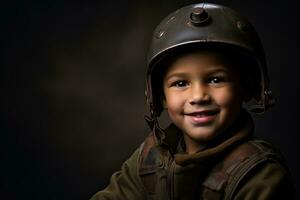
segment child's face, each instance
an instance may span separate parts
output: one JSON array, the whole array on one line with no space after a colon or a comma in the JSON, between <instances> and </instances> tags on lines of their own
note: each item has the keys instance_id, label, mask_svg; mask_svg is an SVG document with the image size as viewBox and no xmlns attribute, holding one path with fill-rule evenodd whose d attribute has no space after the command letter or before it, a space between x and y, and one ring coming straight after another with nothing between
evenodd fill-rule
<instances>
[{"instance_id":1,"label":"child's face","mask_svg":"<svg viewBox=\"0 0 300 200\"><path fill-rule=\"evenodd\" d=\"M230 126L236 118L241 108L242 100L239 75L221 54L210 52L197 52L182 56L175 60L169 67L163 79L163 88L165 97L164 104L168 111L171 120L183 131L187 149L187 151L196 151L198 146L200 148Z\"/></svg>"}]
</instances>

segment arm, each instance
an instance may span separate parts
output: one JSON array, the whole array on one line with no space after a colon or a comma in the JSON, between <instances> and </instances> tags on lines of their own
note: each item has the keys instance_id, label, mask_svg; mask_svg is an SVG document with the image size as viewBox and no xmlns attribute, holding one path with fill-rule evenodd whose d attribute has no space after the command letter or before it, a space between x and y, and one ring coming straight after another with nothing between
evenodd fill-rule
<instances>
[{"instance_id":1,"label":"arm","mask_svg":"<svg viewBox=\"0 0 300 200\"><path fill-rule=\"evenodd\" d=\"M292 200L296 199L296 196L293 184L289 174L285 168L279 164L274 162L267 162L260 166L258 166L245 177L241 183L239 188L237 188L237 192L234 196L234 200L258 200L287 199Z\"/></svg>"},{"instance_id":2,"label":"arm","mask_svg":"<svg viewBox=\"0 0 300 200\"><path fill-rule=\"evenodd\" d=\"M134 153L128 160L124 162L120 171L114 173L111 178L110 183L105 189L96 193L90 200L139 200L146 199L145 195L146 195L144 190L143 185L138 174L138 159L140 152L140 148L134 152Z\"/></svg>"}]
</instances>

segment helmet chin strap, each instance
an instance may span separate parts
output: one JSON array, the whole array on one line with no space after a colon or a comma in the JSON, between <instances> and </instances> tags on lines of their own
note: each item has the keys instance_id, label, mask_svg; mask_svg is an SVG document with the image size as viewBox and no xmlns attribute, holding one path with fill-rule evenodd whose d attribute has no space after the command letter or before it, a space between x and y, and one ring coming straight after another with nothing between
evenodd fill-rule
<instances>
[{"instance_id":1,"label":"helmet chin strap","mask_svg":"<svg viewBox=\"0 0 300 200\"><path fill-rule=\"evenodd\" d=\"M269 88L269 80L267 70L265 62L264 64L263 62L262 66L258 67L260 68L261 80L261 90L260 99L259 99L257 104L253 105L250 106L249 111L255 114L264 114L266 110L275 105L275 100L272 95L272 91Z\"/></svg>"},{"instance_id":2,"label":"helmet chin strap","mask_svg":"<svg viewBox=\"0 0 300 200\"><path fill-rule=\"evenodd\" d=\"M155 106L154 108L152 89L151 80L151 76L148 75L147 77L146 88L147 86L145 93L150 113L150 117L149 115L145 115L144 118L147 123L149 127L153 132L155 136L156 140L156 143L162 145L160 144L165 144L164 139L165 139L165 135L164 131L160 126L158 120L157 112L155 110Z\"/></svg>"},{"instance_id":3,"label":"helmet chin strap","mask_svg":"<svg viewBox=\"0 0 300 200\"><path fill-rule=\"evenodd\" d=\"M145 114L144 118L150 128L153 132L155 136L156 140L156 143L159 144L165 144L164 139L165 141L165 134L164 130L160 127L157 117L153 117L146 115Z\"/></svg>"},{"instance_id":4,"label":"helmet chin strap","mask_svg":"<svg viewBox=\"0 0 300 200\"><path fill-rule=\"evenodd\" d=\"M264 114L266 110L267 110L275 104L275 100L272 96L272 91L270 90L264 90L264 94L261 97L261 99L258 104L257 104L250 106L250 107L249 111L256 114Z\"/></svg>"}]
</instances>

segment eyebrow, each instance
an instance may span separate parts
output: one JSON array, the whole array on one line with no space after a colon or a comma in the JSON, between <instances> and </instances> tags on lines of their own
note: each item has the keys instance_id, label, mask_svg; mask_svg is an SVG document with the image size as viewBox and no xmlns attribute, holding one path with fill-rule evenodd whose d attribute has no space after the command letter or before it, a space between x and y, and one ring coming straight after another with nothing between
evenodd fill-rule
<instances>
[{"instance_id":1,"label":"eyebrow","mask_svg":"<svg viewBox=\"0 0 300 200\"><path fill-rule=\"evenodd\" d=\"M217 67L210 70L207 70L205 73L208 75L219 73L226 73L226 74L230 73L230 70L229 70L225 68L221 68ZM165 77L165 80L168 80L174 77L187 77L188 75L188 73L184 72L177 72L170 74L171 75Z\"/></svg>"},{"instance_id":2,"label":"eyebrow","mask_svg":"<svg viewBox=\"0 0 300 200\"><path fill-rule=\"evenodd\" d=\"M165 80L168 80L174 77L184 77L188 76L187 73L183 72L176 72L178 73L173 73L166 77L165 76Z\"/></svg>"}]
</instances>

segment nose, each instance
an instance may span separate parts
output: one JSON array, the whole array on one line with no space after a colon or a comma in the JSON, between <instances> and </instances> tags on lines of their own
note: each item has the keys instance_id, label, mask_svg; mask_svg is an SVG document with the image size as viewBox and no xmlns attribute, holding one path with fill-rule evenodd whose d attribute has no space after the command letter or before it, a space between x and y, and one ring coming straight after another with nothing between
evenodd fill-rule
<instances>
[{"instance_id":1,"label":"nose","mask_svg":"<svg viewBox=\"0 0 300 200\"><path fill-rule=\"evenodd\" d=\"M209 94L209 90L205 85L201 84L197 84L193 86L192 86L190 95L189 102L191 105L199 104L205 104L210 103L211 99L210 95Z\"/></svg>"}]
</instances>

